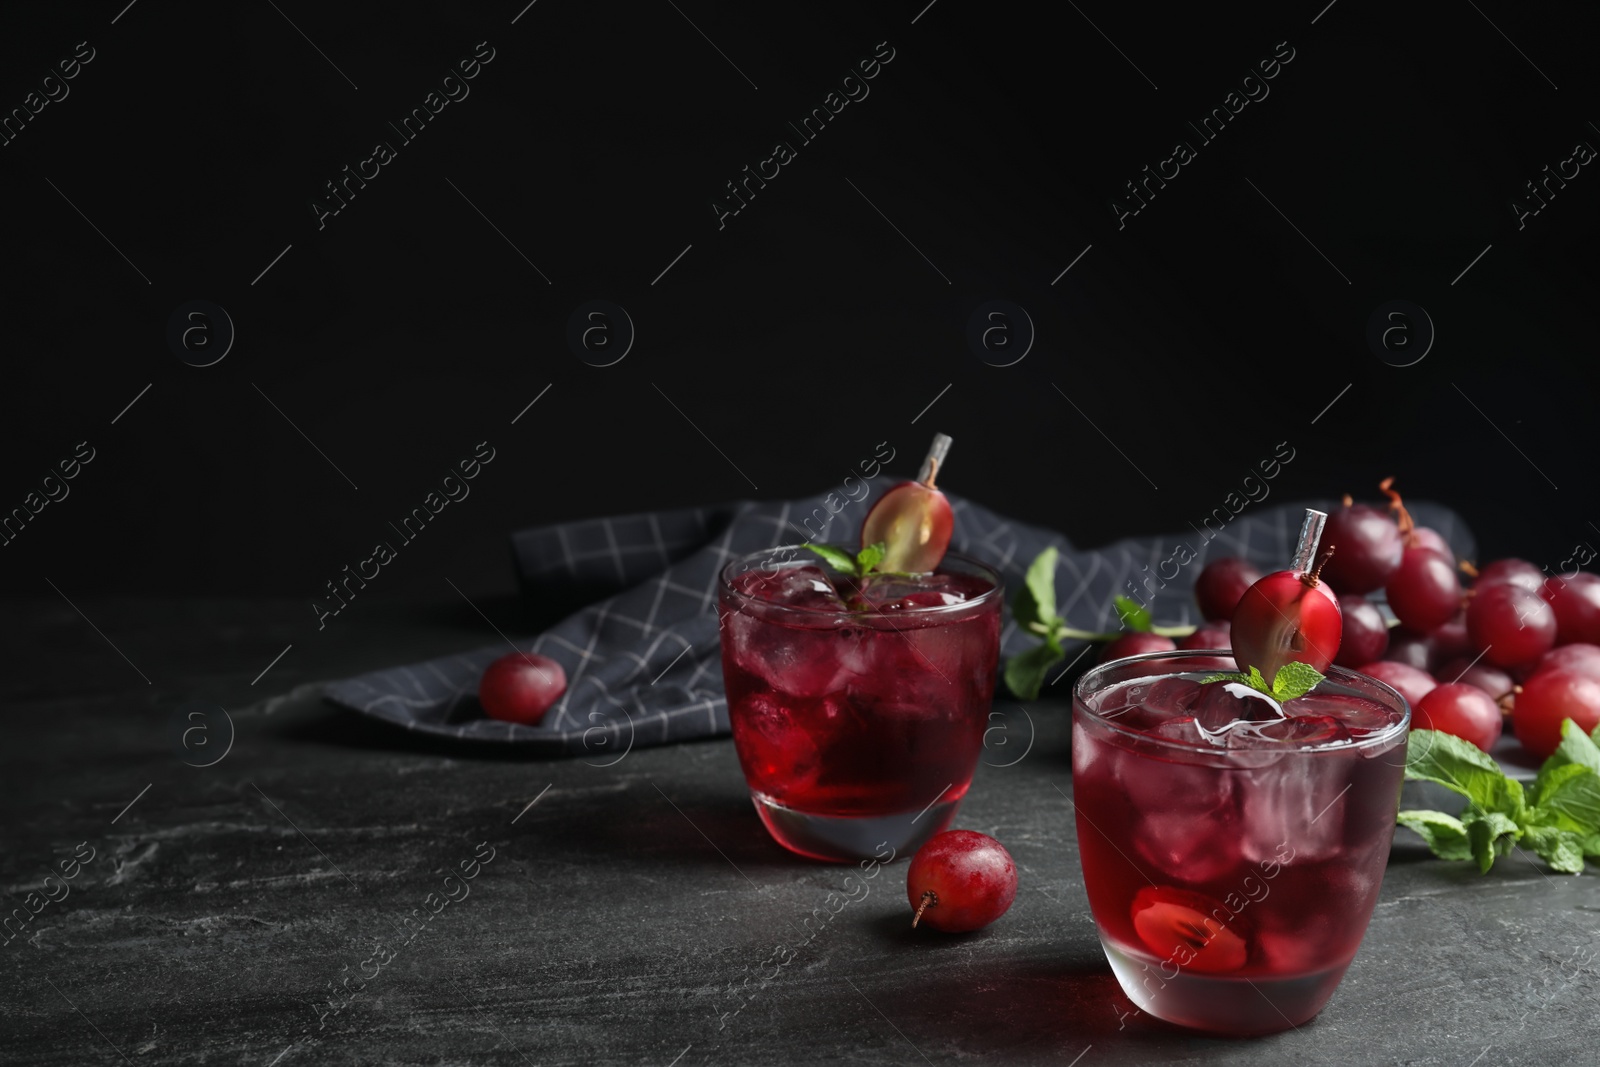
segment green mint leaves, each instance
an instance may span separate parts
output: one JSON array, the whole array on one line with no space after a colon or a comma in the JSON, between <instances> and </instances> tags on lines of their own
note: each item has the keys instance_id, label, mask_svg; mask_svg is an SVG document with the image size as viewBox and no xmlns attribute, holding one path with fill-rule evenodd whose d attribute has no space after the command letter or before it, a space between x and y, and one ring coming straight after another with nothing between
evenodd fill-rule
<instances>
[{"instance_id":1,"label":"green mint leaves","mask_svg":"<svg viewBox=\"0 0 1600 1067\"><path fill-rule=\"evenodd\" d=\"M1211 674L1201 679L1199 684L1208 684L1218 682L1235 682L1245 684L1256 690L1270 695L1272 691L1258 669L1252 666L1248 673L1240 672L1224 672Z\"/></svg>"},{"instance_id":2,"label":"green mint leaves","mask_svg":"<svg viewBox=\"0 0 1600 1067\"><path fill-rule=\"evenodd\" d=\"M1466 829L1461 821L1453 817L1436 811L1424 810L1409 810L1400 812L1397 818L1398 824L1410 828L1421 836L1437 857L1450 860L1468 860L1474 858Z\"/></svg>"},{"instance_id":3,"label":"green mint leaves","mask_svg":"<svg viewBox=\"0 0 1600 1067\"><path fill-rule=\"evenodd\" d=\"M881 563L887 553L887 543L879 542L863 548L853 557L845 550L829 545L810 543L805 543L801 547L811 550L823 559L834 569L846 575L854 577L866 577Z\"/></svg>"},{"instance_id":4,"label":"green mint leaves","mask_svg":"<svg viewBox=\"0 0 1600 1067\"><path fill-rule=\"evenodd\" d=\"M1058 621L1054 583L1054 574L1058 558L1058 551L1052 546L1040 553L1029 566L1025 576L1024 585L1013 602L1013 613L1018 624L1032 628L1036 625L1044 625L1047 629L1050 623Z\"/></svg>"},{"instance_id":5,"label":"green mint leaves","mask_svg":"<svg viewBox=\"0 0 1600 1067\"><path fill-rule=\"evenodd\" d=\"M1127 596L1118 595L1112 598L1120 619L1129 630L1137 632L1151 632L1153 628L1153 619L1149 610Z\"/></svg>"},{"instance_id":6,"label":"green mint leaves","mask_svg":"<svg viewBox=\"0 0 1600 1067\"><path fill-rule=\"evenodd\" d=\"M1488 872L1495 860L1520 845L1535 853L1557 872L1582 873L1585 857L1600 858L1600 727L1588 735L1569 719L1562 724L1562 743L1544 764L1530 787L1506 776L1489 756L1470 743L1447 733L1423 729L1413 730L1408 740L1405 779L1433 782L1465 797L1469 806L1460 818L1435 811L1413 810L1399 812L1397 822L1417 832L1437 857L1454 860L1476 860L1481 872Z\"/></svg>"},{"instance_id":7,"label":"green mint leaves","mask_svg":"<svg viewBox=\"0 0 1600 1067\"><path fill-rule=\"evenodd\" d=\"M1324 675L1308 664L1296 661L1283 664L1272 681L1272 695L1280 701L1286 701L1305 695L1324 679Z\"/></svg>"},{"instance_id":8,"label":"green mint leaves","mask_svg":"<svg viewBox=\"0 0 1600 1067\"><path fill-rule=\"evenodd\" d=\"M1060 642L1067 629L1066 622L1057 615L1054 578L1058 555L1057 549L1050 547L1042 551L1031 563L1026 573L1023 587L1013 601L1013 613L1018 625L1044 637L1044 644L1008 659L1004 672L1004 680L1009 690L1021 700L1037 699L1049 669L1065 656Z\"/></svg>"},{"instance_id":9,"label":"green mint leaves","mask_svg":"<svg viewBox=\"0 0 1600 1067\"><path fill-rule=\"evenodd\" d=\"M1239 672L1216 673L1201 679L1202 684L1217 682L1239 682L1270 696L1281 703L1305 695L1324 679L1324 675L1308 664L1295 661L1284 664L1278 671L1269 685L1256 667L1252 666L1247 673Z\"/></svg>"},{"instance_id":10,"label":"green mint leaves","mask_svg":"<svg viewBox=\"0 0 1600 1067\"><path fill-rule=\"evenodd\" d=\"M887 554L887 542L878 542L861 549L856 556L856 563L860 576L865 576L877 568Z\"/></svg>"}]
</instances>

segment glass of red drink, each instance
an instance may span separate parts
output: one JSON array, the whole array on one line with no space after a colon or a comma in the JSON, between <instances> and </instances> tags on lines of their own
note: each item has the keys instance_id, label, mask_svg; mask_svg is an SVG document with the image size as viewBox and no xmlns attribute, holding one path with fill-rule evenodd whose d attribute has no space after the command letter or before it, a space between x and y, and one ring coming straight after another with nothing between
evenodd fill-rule
<instances>
[{"instance_id":1,"label":"glass of red drink","mask_svg":"<svg viewBox=\"0 0 1600 1067\"><path fill-rule=\"evenodd\" d=\"M1087 672L1075 687L1072 745L1074 806L1087 894L1104 951L1124 992L1147 1014L1184 1026L1234 1037L1298 1027L1327 1003L1359 947L1377 899L1395 825L1411 709L1396 691L1373 679L1336 667L1306 696L1279 705L1239 684L1197 682L1218 669L1216 652L1163 652L1112 661Z\"/></svg>"},{"instance_id":2,"label":"glass of red drink","mask_svg":"<svg viewBox=\"0 0 1600 1067\"><path fill-rule=\"evenodd\" d=\"M872 856L885 842L899 853L914 848L947 826L968 789L982 746L996 675L1003 590L999 576L984 565L951 553L930 576L883 575L857 580L832 571L807 550L787 546L733 560L721 573L719 602L723 670L735 746L757 811L774 839L795 852L817 859L854 860Z\"/></svg>"}]
</instances>

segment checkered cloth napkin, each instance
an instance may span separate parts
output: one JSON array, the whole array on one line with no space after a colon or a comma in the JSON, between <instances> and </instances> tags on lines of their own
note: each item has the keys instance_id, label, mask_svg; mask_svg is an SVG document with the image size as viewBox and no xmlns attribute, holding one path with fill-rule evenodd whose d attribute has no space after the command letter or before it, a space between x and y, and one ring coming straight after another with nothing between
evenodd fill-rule
<instances>
[{"instance_id":1,"label":"checkered cloth napkin","mask_svg":"<svg viewBox=\"0 0 1600 1067\"><path fill-rule=\"evenodd\" d=\"M487 719L476 700L477 680L488 663L509 651L504 644L330 683L323 694L334 703L417 732L519 746L530 753L585 756L603 766L634 748L726 734L729 726L720 668L716 607L718 574L730 558L804 540L854 542L869 499L894 482L881 476L869 483L874 490L832 515L842 502L837 492L789 502L748 502L564 523L513 533L514 554L525 596L567 599L579 591L595 601L517 648L560 661L569 680L567 691L537 727ZM1094 550L1076 550L1061 534L1015 521L951 494L955 520L952 548L994 566L1014 591L1031 559L1050 544L1060 551L1056 583L1059 612L1076 628L1106 631L1119 627L1112 598L1120 592L1147 600L1159 622L1177 624L1199 621L1191 595L1192 583L1208 559L1240 555L1271 571L1288 563L1306 504L1246 505L1237 516L1172 536L1128 539ZM1408 506L1419 523L1440 531L1461 557L1474 557L1472 535L1454 512L1425 502ZM1011 655L1035 643L1008 619L1002 637L1004 654ZM1195 557L1183 567L1173 561L1180 545ZM1081 648L1067 647L1069 664Z\"/></svg>"}]
</instances>

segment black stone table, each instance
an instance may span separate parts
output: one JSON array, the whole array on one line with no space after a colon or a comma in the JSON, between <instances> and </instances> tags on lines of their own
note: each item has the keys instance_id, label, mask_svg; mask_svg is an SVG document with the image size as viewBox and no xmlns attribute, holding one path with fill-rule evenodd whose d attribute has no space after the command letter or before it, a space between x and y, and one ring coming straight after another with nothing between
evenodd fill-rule
<instances>
[{"instance_id":1,"label":"black stone table","mask_svg":"<svg viewBox=\"0 0 1600 1067\"><path fill-rule=\"evenodd\" d=\"M3 873L7 908L19 908L74 851L92 855L3 949L3 1064L556 1064L883 1063L1494 1065L1596 1063L1600 897L1594 876L1556 876L1512 856L1487 877L1397 843L1368 938L1329 1008L1300 1030L1243 1042L1190 1036L1133 1012L1106 969L1086 906L1071 814L1064 704L1044 700L1029 708L1037 732L996 735L957 823L1001 838L1021 866L1021 891L1011 911L989 930L963 938L909 930L903 861L849 884L850 868L799 861L770 843L749 804L729 740L575 760L534 762L467 750L444 751L306 697L317 680L493 642L485 620L466 605L367 605L359 626L315 632L301 603L105 602L9 603L4 613ZM227 723L205 722L187 750L173 743L172 712L190 698L221 704L234 724L232 750L208 768L226 740ZM479 604L504 627L516 625L512 606Z\"/></svg>"}]
</instances>

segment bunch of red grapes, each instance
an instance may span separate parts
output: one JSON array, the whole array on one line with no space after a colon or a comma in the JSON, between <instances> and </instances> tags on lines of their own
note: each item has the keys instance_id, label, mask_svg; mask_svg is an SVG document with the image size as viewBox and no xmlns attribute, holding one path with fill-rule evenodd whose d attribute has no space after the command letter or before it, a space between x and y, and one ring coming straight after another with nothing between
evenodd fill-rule
<instances>
[{"instance_id":1,"label":"bunch of red grapes","mask_svg":"<svg viewBox=\"0 0 1600 1067\"><path fill-rule=\"evenodd\" d=\"M1500 738L1506 717L1520 743L1534 755L1545 758L1559 745L1562 720L1571 719L1587 733L1600 724L1600 575L1578 571L1547 577L1534 563L1514 558L1497 560L1480 569L1456 560L1446 540L1434 530L1414 524L1389 479L1380 486L1391 499L1387 509L1346 501L1328 517L1321 543L1334 549L1320 576L1337 594L1342 613L1342 638L1334 662L1383 681L1401 693L1413 709L1413 727L1437 729L1462 737L1486 751ZM1183 648L1232 648L1227 629L1242 595L1263 574L1245 560L1224 557L1208 564L1197 579L1194 593L1207 623L1177 645ZM1371 596L1381 590L1399 625L1391 629Z\"/></svg>"}]
</instances>

